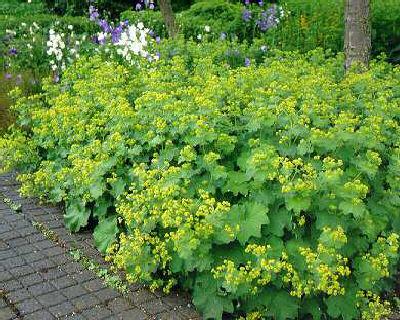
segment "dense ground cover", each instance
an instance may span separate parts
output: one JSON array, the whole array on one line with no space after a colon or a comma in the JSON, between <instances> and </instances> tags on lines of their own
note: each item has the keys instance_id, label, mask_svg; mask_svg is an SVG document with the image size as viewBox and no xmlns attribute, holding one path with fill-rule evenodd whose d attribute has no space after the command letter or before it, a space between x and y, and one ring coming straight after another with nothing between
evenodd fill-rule
<instances>
[{"instance_id":1,"label":"dense ground cover","mask_svg":"<svg viewBox=\"0 0 400 320\"><path fill-rule=\"evenodd\" d=\"M3 169L18 169L21 192L54 203L65 203L65 225L74 232L92 227L97 246L116 267L126 271L129 281L143 281L153 289L180 286L192 291L194 303L207 319L220 319L224 313L254 319L379 319L389 314L389 303L385 298L394 288L399 263L400 201L400 69L382 60L372 62L369 70L356 68L345 75L342 55L339 48L341 8L334 5L328 13L325 2L317 1L318 11L300 1L288 0L286 5L265 7L267 14L262 13L263 7L216 2L212 5L200 2L178 16L183 36L175 40L161 39L166 34L158 12L123 12L121 22L108 23L94 7L90 8L90 19L65 17L55 24L36 28L35 21L6 34L5 62L13 80L28 61L34 61L39 74L49 74L31 95L19 87L13 92L15 123L0 139L0 163ZM273 47L306 51L321 45L332 51L314 50L304 53L281 51ZM292 42L285 36L296 30L301 40ZM38 5L38 17L48 14ZM379 37L396 37L394 30ZM28 39L33 51L24 51ZM322 29L330 38L320 38ZM374 13L381 7L374 1ZM155 29L146 29L141 20ZM308 33L298 31L308 26Z\"/></svg>"},{"instance_id":2,"label":"dense ground cover","mask_svg":"<svg viewBox=\"0 0 400 320\"><path fill-rule=\"evenodd\" d=\"M55 202L66 201L66 223L74 232L86 226L90 219L99 222L93 234L101 250L108 248L109 258L128 273L131 281L146 281L154 288L180 284L193 290L194 303L208 318L220 318L223 312L236 312L283 319L304 315L374 319L386 314L385 305L378 295L390 289L398 261L399 199L399 103L400 71L384 63L374 63L368 72L343 75L341 56L328 58L316 51L305 56L277 53L258 66L231 68L210 54L217 48L187 44L187 54L138 69L130 69L99 58L83 59L67 70L59 84L46 84L43 94L21 98L14 107L18 115L17 125L10 135L0 140L1 162L7 167L19 168L23 193ZM278 304L286 304L287 308L273 308ZM201 54L208 51L210 55L205 59Z\"/></svg>"}]
</instances>

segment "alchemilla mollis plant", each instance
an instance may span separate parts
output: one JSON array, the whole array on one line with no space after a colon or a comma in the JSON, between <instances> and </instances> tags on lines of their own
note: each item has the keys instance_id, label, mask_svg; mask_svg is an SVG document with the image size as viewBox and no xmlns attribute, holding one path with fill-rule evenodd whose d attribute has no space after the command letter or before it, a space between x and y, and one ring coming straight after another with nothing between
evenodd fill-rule
<instances>
[{"instance_id":1,"label":"alchemilla mollis plant","mask_svg":"<svg viewBox=\"0 0 400 320\"><path fill-rule=\"evenodd\" d=\"M367 72L342 74L343 56L329 57L317 51L304 55L273 52L259 65L252 63L234 69L226 60L228 49L222 41L210 49L211 44L204 44L204 50L211 50L209 55L196 54L200 44L189 45L164 59L137 67L108 61L100 57L82 58L66 70L59 84L48 82L41 94L19 98L14 108L18 121L7 135L0 139L0 161L5 169L18 168L23 193L54 202L66 202L65 222L71 230L78 231L92 220L97 224L94 234L97 245L117 267L127 271L129 281L143 281L153 289L162 288L167 291L178 284L192 291L194 303L206 319L221 319L224 312L254 319L380 319L389 314L389 304L382 295L392 289L399 260L400 197L400 70L382 62L373 62Z\"/></svg>"}]
</instances>

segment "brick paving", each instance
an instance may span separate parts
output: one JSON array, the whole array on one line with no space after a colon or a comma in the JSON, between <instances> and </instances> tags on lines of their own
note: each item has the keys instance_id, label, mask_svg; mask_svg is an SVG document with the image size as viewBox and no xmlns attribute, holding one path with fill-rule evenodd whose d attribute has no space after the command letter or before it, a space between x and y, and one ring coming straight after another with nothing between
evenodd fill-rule
<instances>
[{"instance_id":1,"label":"brick paving","mask_svg":"<svg viewBox=\"0 0 400 320\"><path fill-rule=\"evenodd\" d=\"M156 319L164 320L181 319L200 319L186 294L175 294L165 295L159 292L152 293L141 285L136 284L129 287L129 294L123 295L115 290L105 286L102 281L92 272L84 269L79 262L74 261L69 253L70 249L77 248L90 258L107 267L107 265L93 245L90 231L71 235L64 227L61 208L39 205L35 199L22 199L18 193L18 186L12 174L2 174L0 178L0 320L17 319L31 320L62 319L121 319L125 320ZM41 223L57 234L57 241L49 240L31 224L35 221ZM21 205L23 209L18 213L10 209L3 201L4 196Z\"/></svg>"}]
</instances>

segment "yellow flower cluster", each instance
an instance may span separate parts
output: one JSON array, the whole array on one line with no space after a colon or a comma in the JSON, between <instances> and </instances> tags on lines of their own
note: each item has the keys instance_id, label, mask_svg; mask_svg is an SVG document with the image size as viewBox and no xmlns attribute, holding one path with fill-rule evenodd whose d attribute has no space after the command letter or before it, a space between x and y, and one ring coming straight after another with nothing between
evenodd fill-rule
<instances>
[{"instance_id":1,"label":"yellow flower cluster","mask_svg":"<svg viewBox=\"0 0 400 320\"><path fill-rule=\"evenodd\" d=\"M304 258L306 262L310 277L309 282L312 286L308 288L310 292L323 292L329 295L342 295L345 293L345 289L340 283L341 278L350 276L351 272L347 265L348 259L337 253L335 249L327 247L320 243L317 248L317 252L313 252L310 248L299 247L299 252ZM339 238L341 241L345 241L340 233Z\"/></svg>"},{"instance_id":2,"label":"yellow flower cluster","mask_svg":"<svg viewBox=\"0 0 400 320\"><path fill-rule=\"evenodd\" d=\"M356 293L360 301L357 305L362 309L361 314L361 320L380 320L385 318L391 314L390 302L386 301L382 301L380 297L376 294L375 294L370 291L360 291Z\"/></svg>"}]
</instances>

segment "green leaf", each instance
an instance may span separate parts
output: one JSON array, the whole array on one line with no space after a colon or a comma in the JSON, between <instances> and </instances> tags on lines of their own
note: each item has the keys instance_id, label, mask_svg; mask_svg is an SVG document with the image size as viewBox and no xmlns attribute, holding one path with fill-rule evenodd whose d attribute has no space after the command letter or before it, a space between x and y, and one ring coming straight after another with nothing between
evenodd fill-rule
<instances>
[{"instance_id":1,"label":"green leaf","mask_svg":"<svg viewBox=\"0 0 400 320\"><path fill-rule=\"evenodd\" d=\"M339 208L344 214L348 214L352 213L355 219L358 219L363 217L367 211L364 204L363 203L357 204L355 204L350 201L343 201L339 204Z\"/></svg>"},{"instance_id":2,"label":"green leaf","mask_svg":"<svg viewBox=\"0 0 400 320\"><path fill-rule=\"evenodd\" d=\"M111 194L116 198L122 194L125 191L126 183L123 178L119 178L118 180L112 183L111 182L112 191L111 189Z\"/></svg>"},{"instance_id":3,"label":"green leaf","mask_svg":"<svg viewBox=\"0 0 400 320\"><path fill-rule=\"evenodd\" d=\"M64 220L67 227L67 228L73 232L77 232L83 227L87 225L88 220L90 216L90 211L89 209L85 207L85 205L82 201L78 200L73 200L68 203L66 209L66 213L64 216Z\"/></svg>"},{"instance_id":4,"label":"green leaf","mask_svg":"<svg viewBox=\"0 0 400 320\"><path fill-rule=\"evenodd\" d=\"M306 298L302 303L301 313L303 316L306 315L312 315L313 319L320 319L322 318L322 314L320 306L318 302L317 298Z\"/></svg>"},{"instance_id":5,"label":"green leaf","mask_svg":"<svg viewBox=\"0 0 400 320\"><path fill-rule=\"evenodd\" d=\"M116 240L116 235L118 231L117 221L117 217L115 216L100 221L96 227L93 234L94 236L95 244L100 252L105 253L106 249Z\"/></svg>"},{"instance_id":6,"label":"green leaf","mask_svg":"<svg viewBox=\"0 0 400 320\"><path fill-rule=\"evenodd\" d=\"M261 238L261 225L269 223L268 212L268 207L262 204L254 202L247 202L247 203L240 205L233 206L231 211L230 218L230 223L234 225L232 226L239 225L240 230L237 234L237 238L239 242L243 245L252 237Z\"/></svg>"},{"instance_id":7,"label":"green leaf","mask_svg":"<svg viewBox=\"0 0 400 320\"><path fill-rule=\"evenodd\" d=\"M285 209L281 209L273 213L271 212L269 216L270 218L270 223L267 229L269 232L279 237L283 236L285 227L289 227L291 223L291 216L290 212Z\"/></svg>"},{"instance_id":8,"label":"green leaf","mask_svg":"<svg viewBox=\"0 0 400 320\"><path fill-rule=\"evenodd\" d=\"M271 301L267 306L267 314L274 317L274 319L279 320L294 319L298 319L298 312L299 306L298 299L292 296L288 293L284 291L278 291L273 294Z\"/></svg>"},{"instance_id":9,"label":"green leaf","mask_svg":"<svg viewBox=\"0 0 400 320\"><path fill-rule=\"evenodd\" d=\"M292 196L294 197L287 198L286 201L286 206L288 210L292 210L297 213L299 213L306 210L310 207L311 203L311 199L309 197L305 198L298 196Z\"/></svg>"},{"instance_id":10,"label":"green leaf","mask_svg":"<svg viewBox=\"0 0 400 320\"><path fill-rule=\"evenodd\" d=\"M97 180L99 181L94 182L91 184L89 189L90 193L93 198L93 199L97 199L103 195L104 189L104 185L102 181L101 180Z\"/></svg>"},{"instance_id":11,"label":"green leaf","mask_svg":"<svg viewBox=\"0 0 400 320\"><path fill-rule=\"evenodd\" d=\"M247 195L249 191L248 188L248 182L247 184L248 179L246 176L246 174L242 172L230 171L227 175L227 181L225 185L222 189L223 192L232 192L235 196L239 194Z\"/></svg>"},{"instance_id":12,"label":"green leaf","mask_svg":"<svg viewBox=\"0 0 400 320\"><path fill-rule=\"evenodd\" d=\"M232 313L234 309L232 303L231 298L225 296L218 292L218 282L213 278L211 274L205 274L207 273L199 275L196 279L195 284L193 292L193 302L196 307L201 311L203 315L203 319L209 319L222 320L222 314L225 312Z\"/></svg>"},{"instance_id":13,"label":"green leaf","mask_svg":"<svg viewBox=\"0 0 400 320\"><path fill-rule=\"evenodd\" d=\"M102 198L101 198L97 200L93 209L93 213L94 217L98 218L98 220L100 220L104 219L107 213L107 211L110 205L110 201L105 199L103 196Z\"/></svg>"},{"instance_id":14,"label":"green leaf","mask_svg":"<svg viewBox=\"0 0 400 320\"><path fill-rule=\"evenodd\" d=\"M356 294L355 290L351 289L347 289L345 295L339 296L331 296L325 300L327 307L327 312L330 316L334 318L338 318L341 316L343 320L349 320L358 318L358 314L356 302Z\"/></svg>"}]
</instances>

